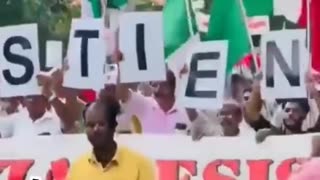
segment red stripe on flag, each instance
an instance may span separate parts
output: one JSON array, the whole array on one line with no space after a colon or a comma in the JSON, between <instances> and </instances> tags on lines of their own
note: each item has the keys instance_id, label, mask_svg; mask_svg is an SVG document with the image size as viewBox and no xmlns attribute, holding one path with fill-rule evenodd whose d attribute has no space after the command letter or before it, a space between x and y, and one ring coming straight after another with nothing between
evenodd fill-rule
<instances>
[{"instance_id":1,"label":"red stripe on flag","mask_svg":"<svg viewBox=\"0 0 320 180\"><path fill-rule=\"evenodd\" d=\"M312 0L311 6L310 9L311 13L310 14L311 30L311 34L312 60L312 68L317 71L320 72L320 24L320 0ZM306 28L307 26L307 0L302 0L302 4L303 4L300 17L298 23L301 27Z\"/></svg>"}]
</instances>

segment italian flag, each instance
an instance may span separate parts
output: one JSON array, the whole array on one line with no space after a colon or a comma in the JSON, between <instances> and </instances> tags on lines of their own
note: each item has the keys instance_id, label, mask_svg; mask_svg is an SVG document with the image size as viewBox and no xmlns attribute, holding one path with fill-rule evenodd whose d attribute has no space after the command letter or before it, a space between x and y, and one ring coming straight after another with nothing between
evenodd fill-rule
<instances>
[{"instance_id":1,"label":"italian flag","mask_svg":"<svg viewBox=\"0 0 320 180\"><path fill-rule=\"evenodd\" d=\"M229 44L227 64L227 73L232 73L233 68L237 64L243 59L247 59L248 54L250 54L252 49L251 35L247 25L248 17L261 16L265 15L269 16L273 14L273 0L258 0L260 1L252 0L214 0L212 4L209 23L207 37L206 35L205 40L228 40Z\"/></svg>"},{"instance_id":2,"label":"italian flag","mask_svg":"<svg viewBox=\"0 0 320 180\"><path fill-rule=\"evenodd\" d=\"M310 34L311 51L312 57L312 67L314 71L320 72L320 21L320 1L318 0L312 0L310 4L309 5L308 0L302 0L302 5L299 18L298 21L298 25L301 27L306 28L308 23L307 18L308 17L307 8L308 4L310 8L310 29L311 33Z\"/></svg>"},{"instance_id":3,"label":"italian flag","mask_svg":"<svg viewBox=\"0 0 320 180\"><path fill-rule=\"evenodd\" d=\"M191 9L191 4L189 0L167 0L163 9L164 33L165 56L167 58L175 52L179 48L188 41L191 36L197 31L194 16Z\"/></svg>"},{"instance_id":4,"label":"italian flag","mask_svg":"<svg viewBox=\"0 0 320 180\"><path fill-rule=\"evenodd\" d=\"M103 0L81 0L81 16L83 17L87 17L100 18L102 15L102 6L101 1ZM126 7L127 3L128 0L107 0L107 7L109 8L122 9Z\"/></svg>"},{"instance_id":5,"label":"italian flag","mask_svg":"<svg viewBox=\"0 0 320 180\"><path fill-rule=\"evenodd\" d=\"M313 72L320 73L320 53L319 49L320 45L320 0L273 0L273 12L272 16L283 15L287 22L291 22L293 24L298 28L307 28L308 24L307 16L308 18L307 6L309 6L310 12L310 31L311 31L310 35L312 60L312 64ZM237 67L243 67L252 68L252 57L247 56L241 60L237 65Z\"/></svg>"}]
</instances>

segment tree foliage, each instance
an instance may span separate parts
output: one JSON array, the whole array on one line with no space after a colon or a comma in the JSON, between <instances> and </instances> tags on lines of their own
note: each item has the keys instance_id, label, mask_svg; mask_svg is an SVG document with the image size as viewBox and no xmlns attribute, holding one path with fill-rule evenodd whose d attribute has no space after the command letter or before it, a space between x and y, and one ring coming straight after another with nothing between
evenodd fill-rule
<instances>
[{"instance_id":1,"label":"tree foliage","mask_svg":"<svg viewBox=\"0 0 320 180\"><path fill-rule=\"evenodd\" d=\"M38 25L39 39L40 55L42 70L44 65L45 49L45 44L47 40L59 40L64 42L64 53L66 50L66 44L67 44L72 17L80 17L80 8L72 6L72 0L0 0L0 16L3 18L0 18L0 26L14 25L18 24L33 23L37 23Z\"/></svg>"}]
</instances>

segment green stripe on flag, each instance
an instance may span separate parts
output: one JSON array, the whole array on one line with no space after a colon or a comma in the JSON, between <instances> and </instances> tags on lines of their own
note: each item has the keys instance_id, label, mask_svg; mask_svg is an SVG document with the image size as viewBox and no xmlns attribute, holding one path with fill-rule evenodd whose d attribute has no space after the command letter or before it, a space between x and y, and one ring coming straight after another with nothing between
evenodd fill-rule
<instances>
[{"instance_id":1,"label":"green stripe on flag","mask_svg":"<svg viewBox=\"0 0 320 180\"><path fill-rule=\"evenodd\" d=\"M89 0L91 4L92 11L94 16L94 18L99 18L103 15L102 14L101 10L102 8L100 0Z\"/></svg>"},{"instance_id":2,"label":"green stripe on flag","mask_svg":"<svg viewBox=\"0 0 320 180\"><path fill-rule=\"evenodd\" d=\"M192 12L188 12L186 6L186 1L189 3L190 10L192 9L191 7L191 3L187 0L167 0L163 10L164 28L165 53L166 58L174 52L192 36L192 34L190 34L188 14L189 13L192 15L191 20L193 31L194 32L196 32L196 25L194 17L192 14Z\"/></svg>"},{"instance_id":3,"label":"green stripe on flag","mask_svg":"<svg viewBox=\"0 0 320 180\"><path fill-rule=\"evenodd\" d=\"M110 8L121 9L125 8L126 4L127 6L128 0L108 0L107 3L107 7Z\"/></svg>"},{"instance_id":4,"label":"green stripe on flag","mask_svg":"<svg viewBox=\"0 0 320 180\"><path fill-rule=\"evenodd\" d=\"M250 52L250 42L248 36L248 30L245 23L242 13L239 0L214 0L212 6L211 10L211 14L208 33L204 40L228 40L228 50L227 67L226 69L227 73L231 73L234 65L243 58L246 54Z\"/></svg>"},{"instance_id":5,"label":"green stripe on flag","mask_svg":"<svg viewBox=\"0 0 320 180\"><path fill-rule=\"evenodd\" d=\"M262 15L266 15L270 16L273 15L273 0L243 0L243 1L246 11L247 16L249 17Z\"/></svg>"}]
</instances>

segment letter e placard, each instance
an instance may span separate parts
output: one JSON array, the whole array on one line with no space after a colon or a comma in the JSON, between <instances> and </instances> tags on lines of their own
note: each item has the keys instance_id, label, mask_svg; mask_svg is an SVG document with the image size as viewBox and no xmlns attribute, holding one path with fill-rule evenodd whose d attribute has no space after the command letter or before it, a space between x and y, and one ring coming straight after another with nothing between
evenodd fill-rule
<instances>
[{"instance_id":1,"label":"letter e placard","mask_svg":"<svg viewBox=\"0 0 320 180\"><path fill-rule=\"evenodd\" d=\"M179 94L178 102L182 105L189 108L204 109L213 109L220 108L222 105L226 71L226 61L228 48L227 41L216 41L212 42L198 42L191 48L187 57L187 63L189 66L189 74L182 77L181 84L181 90Z\"/></svg>"}]
</instances>

